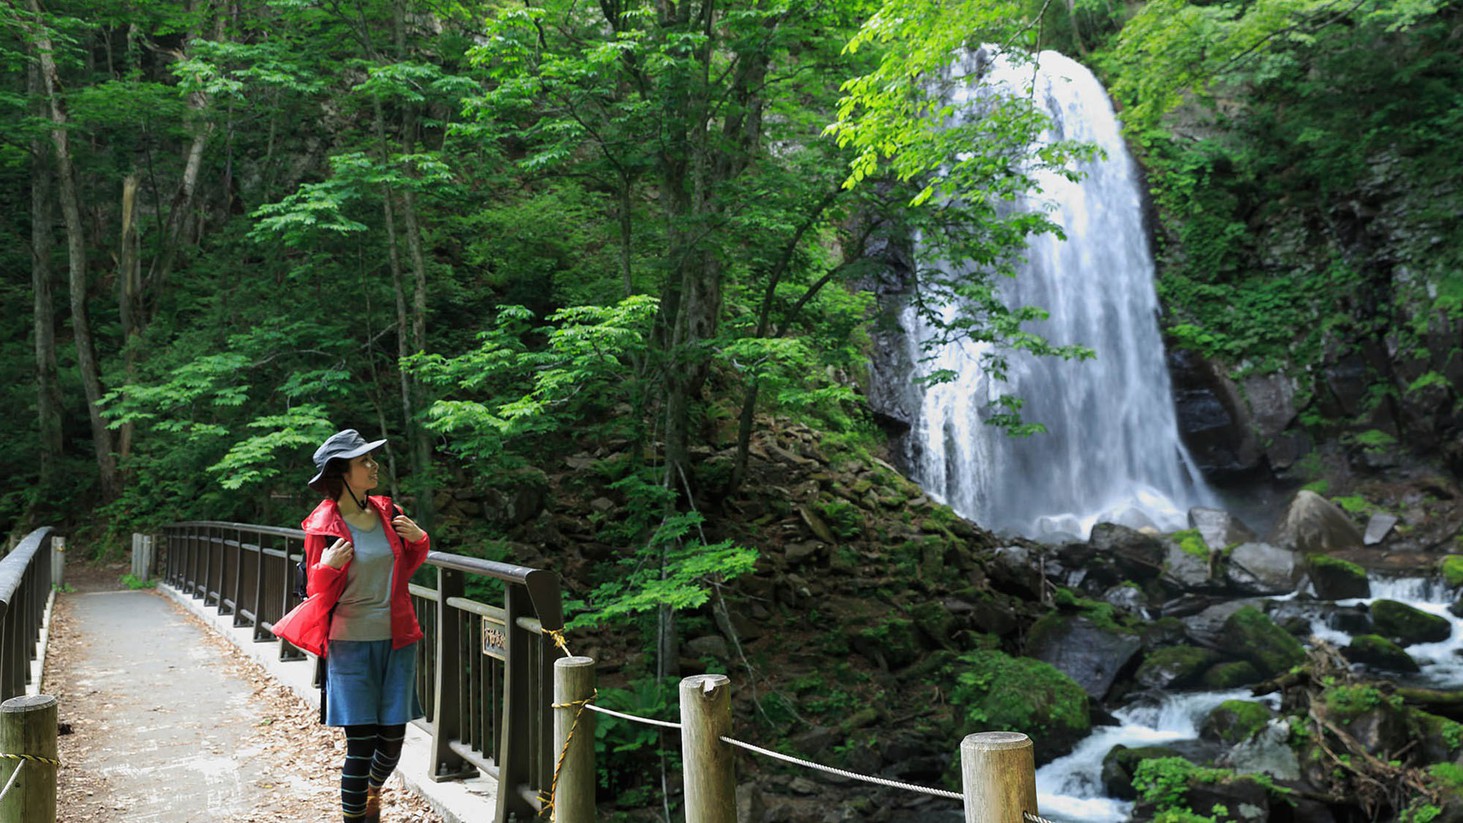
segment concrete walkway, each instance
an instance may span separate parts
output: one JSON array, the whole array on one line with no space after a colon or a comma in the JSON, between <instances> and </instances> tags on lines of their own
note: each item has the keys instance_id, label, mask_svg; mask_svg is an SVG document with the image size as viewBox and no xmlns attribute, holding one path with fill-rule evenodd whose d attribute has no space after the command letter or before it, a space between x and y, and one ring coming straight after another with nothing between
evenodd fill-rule
<instances>
[{"instance_id":1,"label":"concrete walkway","mask_svg":"<svg viewBox=\"0 0 1463 823\"><path fill-rule=\"evenodd\" d=\"M261 720L251 702L255 689L208 645L202 630L171 606L167 597L201 619L216 634L233 643L282 684L318 708L318 693L310 684L314 661L279 662L277 643L254 643L249 629L233 629L232 620L161 584L158 593L120 591L67 594L75 634L86 639L72 654L67 690L102 708L88 733L95 740L77 765L105 777L119 819L135 823L201 823L205 821L274 819L296 821L287 811L261 815L261 810L287 803L292 777L275 756L262 751L256 727ZM487 823L493 820L495 782L488 780L436 783L429 777L429 737L411 725L398 774L408 788L424 798L446 823Z\"/></svg>"}]
</instances>

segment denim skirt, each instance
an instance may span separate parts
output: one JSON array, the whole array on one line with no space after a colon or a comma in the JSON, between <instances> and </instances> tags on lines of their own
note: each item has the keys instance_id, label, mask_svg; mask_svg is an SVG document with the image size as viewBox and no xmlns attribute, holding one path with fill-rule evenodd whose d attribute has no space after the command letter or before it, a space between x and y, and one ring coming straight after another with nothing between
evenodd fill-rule
<instances>
[{"instance_id":1,"label":"denim skirt","mask_svg":"<svg viewBox=\"0 0 1463 823\"><path fill-rule=\"evenodd\" d=\"M424 716L416 688L416 643L394 650L391 640L365 641L331 640L326 658L326 701L325 724L332 726L365 725L402 725Z\"/></svg>"}]
</instances>

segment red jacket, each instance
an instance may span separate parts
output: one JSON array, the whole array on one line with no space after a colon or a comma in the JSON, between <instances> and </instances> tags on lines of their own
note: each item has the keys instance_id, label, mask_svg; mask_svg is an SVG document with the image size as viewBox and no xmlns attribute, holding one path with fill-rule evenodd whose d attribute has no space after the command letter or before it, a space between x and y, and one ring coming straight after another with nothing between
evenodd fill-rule
<instances>
[{"instance_id":1,"label":"red jacket","mask_svg":"<svg viewBox=\"0 0 1463 823\"><path fill-rule=\"evenodd\" d=\"M345 587L349 563L338 569L321 562L324 549L337 538L350 539L350 532L341 516L335 500L326 499L302 522L302 529L307 533L304 546L307 564L307 599L273 625L275 635L312 654L324 657L328 645L329 617ZM427 557L430 541L426 536L415 542L405 542L390 524L396 510L389 497L378 496L368 498L370 506L376 510L395 557L390 601L393 648L401 648L422 639L423 633L418 623L409 592L410 579Z\"/></svg>"}]
</instances>

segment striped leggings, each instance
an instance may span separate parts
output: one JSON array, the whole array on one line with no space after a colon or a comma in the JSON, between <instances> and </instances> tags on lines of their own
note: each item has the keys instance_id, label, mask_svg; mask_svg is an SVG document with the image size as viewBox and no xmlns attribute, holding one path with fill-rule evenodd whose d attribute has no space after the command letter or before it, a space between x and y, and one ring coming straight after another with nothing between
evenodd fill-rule
<instances>
[{"instance_id":1,"label":"striped leggings","mask_svg":"<svg viewBox=\"0 0 1463 823\"><path fill-rule=\"evenodd\" d=\"M346 726L346 754L341 776L341 804L345 823L357 822L365 819L368 788L379 789L397 766L400 758L405 732L405 724L388 726L369 724Z\"/></svg>"}]
</instances>

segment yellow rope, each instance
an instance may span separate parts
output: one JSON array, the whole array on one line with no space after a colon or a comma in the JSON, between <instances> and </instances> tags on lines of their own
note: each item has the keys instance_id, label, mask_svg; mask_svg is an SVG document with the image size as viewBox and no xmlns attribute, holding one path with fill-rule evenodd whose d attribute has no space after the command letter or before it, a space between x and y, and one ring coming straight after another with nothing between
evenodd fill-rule
<instances>
[{"instance_id":1,"label":"yellow rope","mask_svg":"<svg viewBox=\"0 0 1463 823\"><path fill-rule=\"evenodd\" d=\"M36 762L59 767L61 762L56 759L48 758L34 755L5 753L0 753L0 759L5 759Z\"/></svg>"},{"instance_id":2,"label":"yellow rope","mask_svg":"<svg viewBox=\"0 0 1463 823\"><path fill-rule=\"evenodd\" d=\"M541 807L539 815L547 813L551 821L556 820L554 805L558 782L566 757L585 707L597 697L597 689L590 697L580 700L551 704L551 708L556 709L574 708L575 713L563 746L557 759L549 792L538 794Z\"/></svg>"},{"instance_id":3,"label":"yellow rope","mask_svg":"<svg viewBox=\"0 0 1463 823\"><path fill-rule=\"evenodd\" d=\"M542 631L549 636L557 647L564 652L566 656L570 657L574 656L569 649L563 630L545 629Z\"/></svg>"}]
</instances>

